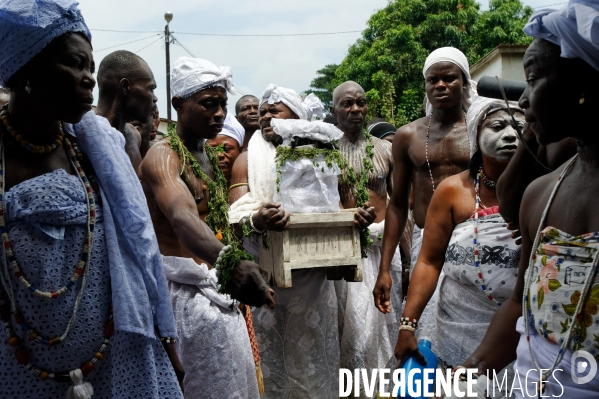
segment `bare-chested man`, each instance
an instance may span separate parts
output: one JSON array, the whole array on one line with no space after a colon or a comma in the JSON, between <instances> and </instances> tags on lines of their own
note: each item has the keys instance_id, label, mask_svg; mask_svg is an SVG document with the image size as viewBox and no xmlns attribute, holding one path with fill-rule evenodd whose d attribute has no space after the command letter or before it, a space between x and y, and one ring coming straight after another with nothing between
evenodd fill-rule
<instances>
[{"instance_id":1,"label":"bare-chested man","mask_svg":"<svg viewBox=\"0 0 599 399\"><path fill-rule=\"evenodd\" d=\"M137 171L142 159L140 152L143 141L137 129L128 123L136 120L141 123L145 123L153 112L157 99L154 93L156 83L151 69L143 59L128 51L120 50L107 55L100 64L97 77L99 92L98 105L96 109L97 114L106 118L113 127L123 133L125 140L125 150L129 156L135 170ZM149 140L144 146L144 154L149 147Z\"/></svg>"},{"instance_id":2,"label":"bare-chested man","mask_svg":"<svg viewBox=\"0 0 599 399\"><path fill-rule=\"evenodd\" d=\"M176 136L168 137L151 147L140 167L140 178L146 194L167 276L180 340L177 344L177 351L185 372L184 391L187 398L219 398L228 397L259 398L256 371L244 318L235 311L234 304L229 297L218 293L215 270L211 268L222 254L223 245L205 222L210 213L209 203L216 200L208 197L208 181L201 181L192 171L188 160L185 167L175 148L185 146L209 179L214 179L219 166L211 163L205 148L205 141L215 137L221 131L227 111L227 91L232 91L230 68L216 66L206 60L183 57L176 61L172 73L172 104L177 112ZM227 287L239 301L255 306L267 305L274 307L272 295L261 276L258 265L243 259L234 271L231 284ZM226 212L212 217L227 217Z\"/></svg>"},{"instance_id":3,"label":"bare-chested man","mask_svg":"<svg viewBox=\"0 0 599 399\"><path fill-rule=\"evenodd\" d=\"M338 396L339 349L337 300L333 282L328 280L325 268L296 270L292 272L293 286L289 288L275 288L278 307L274 310L263 308L255 310L254 321L264 371L265 395L270 398L313 399L327 399ZM276 147L282 142L282 138L275 133L270 123L272 119L309 119L307 105L295 91L272 84L266 88L260 102L260 130L253 136L248 145L248 151L241 154L234 164L232 181L240 184L231 190L230 196L231 202L230 222L243 221L250 217L256 230L273 230L280 231L289 226L289 214L278 204L273 203L276 175L274 168ZM374 211L367 206L356 213L356 223L365 228L374 220ZM323 108L321 101L312 101L311 105Z\"/></svg>"},{"instance_id":4,"label":"bare-chested man","mask_svg":"<svg viewBox=\"0 0 599 399\"><path fill-rule=\"evenodd\" d=\"M236 117L239 122L245 129L245 138L242 147L242 152L247 152L248 143L255 131L259 130L260 128L258 121L259 117L259 112L258 108L259 102L258 98L252 95L243 95L237 102L235 106Z\"/></svg>"},{"instance_id":5,"label":"bare-chested man","mask_svg":"<svg viewBox=\"0 0 599 399\"><path fill-rule=\"evenodd\" d=\"M410 184L413 191L415 224L423 230L426 213L434 190L441 181L450 176L466 170L469 160L469 141L466 133L465 114L470 102L472 87L470 79L468 63L464 54L455 48L446 47L435 50L428 56L423 69L427 101L426 116L398 129L393 142L393 157L395 162L394 189L387 209L385 230L382 249L382 258L378 278L373 292L376 307L385 314L391 311L390 293L392 282L389 273L392 257L407 220L410 196ZM413 266L416 262L421 241L420 231L415 228L411 261ZM432 298L428 310L437 305ZM421 322L420 331L426 330L425 322Z\"/></svg>"},{"instance_id":6,"label":"bare-chested man","mask_svg":"<svg viewBox=\"0 0 599 399\"><path fill-rule=\"evenodd\" d=\"M336 282L336 285L342 320L341 327L341 367L351 369L362 368L371 369L384 367L393 353L393 342L398 326L401 302L401 296L398 291L393 304L398 321L388 326L386 317L375 309L371 296L378 273L381 249L380 235L383 234L387 197L392 191L393 160L390 143L366 133L364 129L364 119L368 110L364 89L355 82L349 81L338 86L334 91L331 112L338 122L337 127L345 134L338 142L340 150L358 177L363 173L365 161L372 163L374 170L370 172L366 187L369 195L369 201L366 205L373 208L376 215L375 223L369 227L373 243L368 251L368 257L363 260L363 281L349 283L343 280ZM360 207L365 205L356 203L356 186L346 184L341 177L339 183L339 191L343 208L351 208ZM396 245L393 273L395 282L401 288L401 259ZM368 156L368 146L372 146L373 157Z\"/></svg>"}]
</instances>

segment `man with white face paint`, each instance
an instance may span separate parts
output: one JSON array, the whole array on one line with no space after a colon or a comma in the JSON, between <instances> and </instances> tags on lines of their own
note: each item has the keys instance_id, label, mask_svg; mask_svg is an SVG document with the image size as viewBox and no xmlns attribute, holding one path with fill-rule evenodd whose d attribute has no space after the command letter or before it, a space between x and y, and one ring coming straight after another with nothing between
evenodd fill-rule
<instances>
[{"instance_id":1,"label":"man with white face paint","mask_svg":"<svg viewBox=\"0 0 599 399\"><path fill-rule=\"evenodd\" d=\"M517 148L519 142L515 127L503 101L479 97L469 109L467 119L471 158L470 169L448 178L439 185L432 198L427 215L427 228L424 234L422 250L412 278L411 290L402 316L419 320L424 309L435 290L442 270L444 274L441 278L435 331L437 344L435 351L441 362L441 368L451 368L461 364L482 340L489 324L499 305L508 298L515 284L521 247L515 243L499 211L494 183L506 167ZM401 360L411 354L420 357L414 332L401 327L394 354ZM513 102L510 107L520 128L524 125L524 114Z\"/></svg>"}]
</instances>

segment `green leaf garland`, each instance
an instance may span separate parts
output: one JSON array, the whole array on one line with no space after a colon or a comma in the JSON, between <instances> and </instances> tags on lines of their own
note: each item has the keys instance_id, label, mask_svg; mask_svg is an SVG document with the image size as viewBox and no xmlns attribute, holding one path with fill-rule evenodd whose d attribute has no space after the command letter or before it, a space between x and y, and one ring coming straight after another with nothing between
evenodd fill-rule
<instances>
[{"instance_id":1,"label":"green leaf garland","mask_svg":"<svg viewBox=\"0 0 599 399\"><path fill-rule=\"evenodd\" d=\"M195 176L206 184L210 199L208 203L209 213L206 218L206 223L224 245L231 245L232 248L221 257L220 266L217 271L217 275L219 286L219 293L226 294L231 294L227 288L232 276L233 269L238 266L241 260L248 260L253 261L252 255L243 250L229 223L228 215L229 205L227 180L218 165L217 151L205 143L204 147L212 168L214 180L207 176L203 171L200 165L187 148L176 132L176 123L170 123L165 138L178 156L182 164L180 174L185 182L189 185L189 180L186 174L186 167L190 168Z\"/></svg>"}]
</instances>

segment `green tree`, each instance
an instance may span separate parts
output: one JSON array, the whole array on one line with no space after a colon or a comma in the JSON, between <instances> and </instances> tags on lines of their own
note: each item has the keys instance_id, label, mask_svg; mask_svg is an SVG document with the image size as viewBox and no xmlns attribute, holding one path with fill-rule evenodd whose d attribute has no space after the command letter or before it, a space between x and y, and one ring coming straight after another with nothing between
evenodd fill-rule
<instances>
[{"instance_id":1,"label":"green tree","mask_svg":"<svg viewBox=\"0 0 599 399\"><path fill-rule=\"evenodd\" d=\"M422 67L427 56L434 49L446 46L452 46L464 51L471 65L499 44L523 44L531 42L521 30L533 9L523 6L520 0L491 0L488 11L481 12L479 4L473 0L390 0L388 5L371 16L361 38L349 48L347 56L331 74L334 64L317 71L319 75L310 86L326 88L328 95L338 83L352 79L364 87L369 103L369 117L382 117L397 125L405 124L421 116L421 108L424 95L424 83L422 75ZM313 85L318 78L318 86Z\"/></svg>"},{"instance_id":2,"label":"green tree","mask_svg":"<svg viewBox=\"0 0 599 399\"><path fill-rule=\"evenodd\" d=\"M305 91L305 94L315 93L318 96L325 106L325 110L327 113L332 103L332 94L335 87L334 82L335 76L335 72L338 68L338 64L329 64L317 71L317 77L313 79L308 90Z\"/></svg>"}]
</instances>

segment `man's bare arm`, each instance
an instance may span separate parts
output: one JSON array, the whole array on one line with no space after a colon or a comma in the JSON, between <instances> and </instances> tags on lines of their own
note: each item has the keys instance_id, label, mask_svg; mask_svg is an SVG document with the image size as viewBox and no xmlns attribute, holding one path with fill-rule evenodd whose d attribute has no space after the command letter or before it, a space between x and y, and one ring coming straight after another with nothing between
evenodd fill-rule
<instances>
[{"instance_id":1,"label":"man's bare arm","mask_svg":"<svg viewBox=\"0 0 599 399\"><path fill-rule=\"evenodd\" d=\"M406 225L408 214L412 165L408 155L409 145L415 133L415 126L411 124L400 128L395 135L392 150L394 164L393 181L393 189L390 201L387 207L385 218L385 227L383 236L382 255L378 278L373 291L375 305L382 313L389 313L391 309L390 293L391 285L390 266L401 235Z\"/></svg>"},{"instance_id":2,"label":"man's bare arm","mask_svg":"<svg viewBox=\"0 0 599 399\"><path fill-rule=\"evenodd\" d=\"M142 178L152 191L158 207L169 221L179 240L197 257L214 264L223 245L207 225L200 219L195 201L189 190L181 178L179 172L181 167L179 159L175 152L169 147L165 145L152 147L140 167Z\"/></svg>"},{"instance_id":3,"label":"man's bare arm","mask_svg":"<svg viewBox=\"0 0 599 399\"><path fill-rule=\"evenodd\" d=\"M247 152L242 152L235 161L232 170L231 182L231 186L229 194L229 201L231 205L245 194L250 191L248 183L248 163ZM230 221L233 223L237 223L239 221Z\"/></svg>"}]
</instances>

